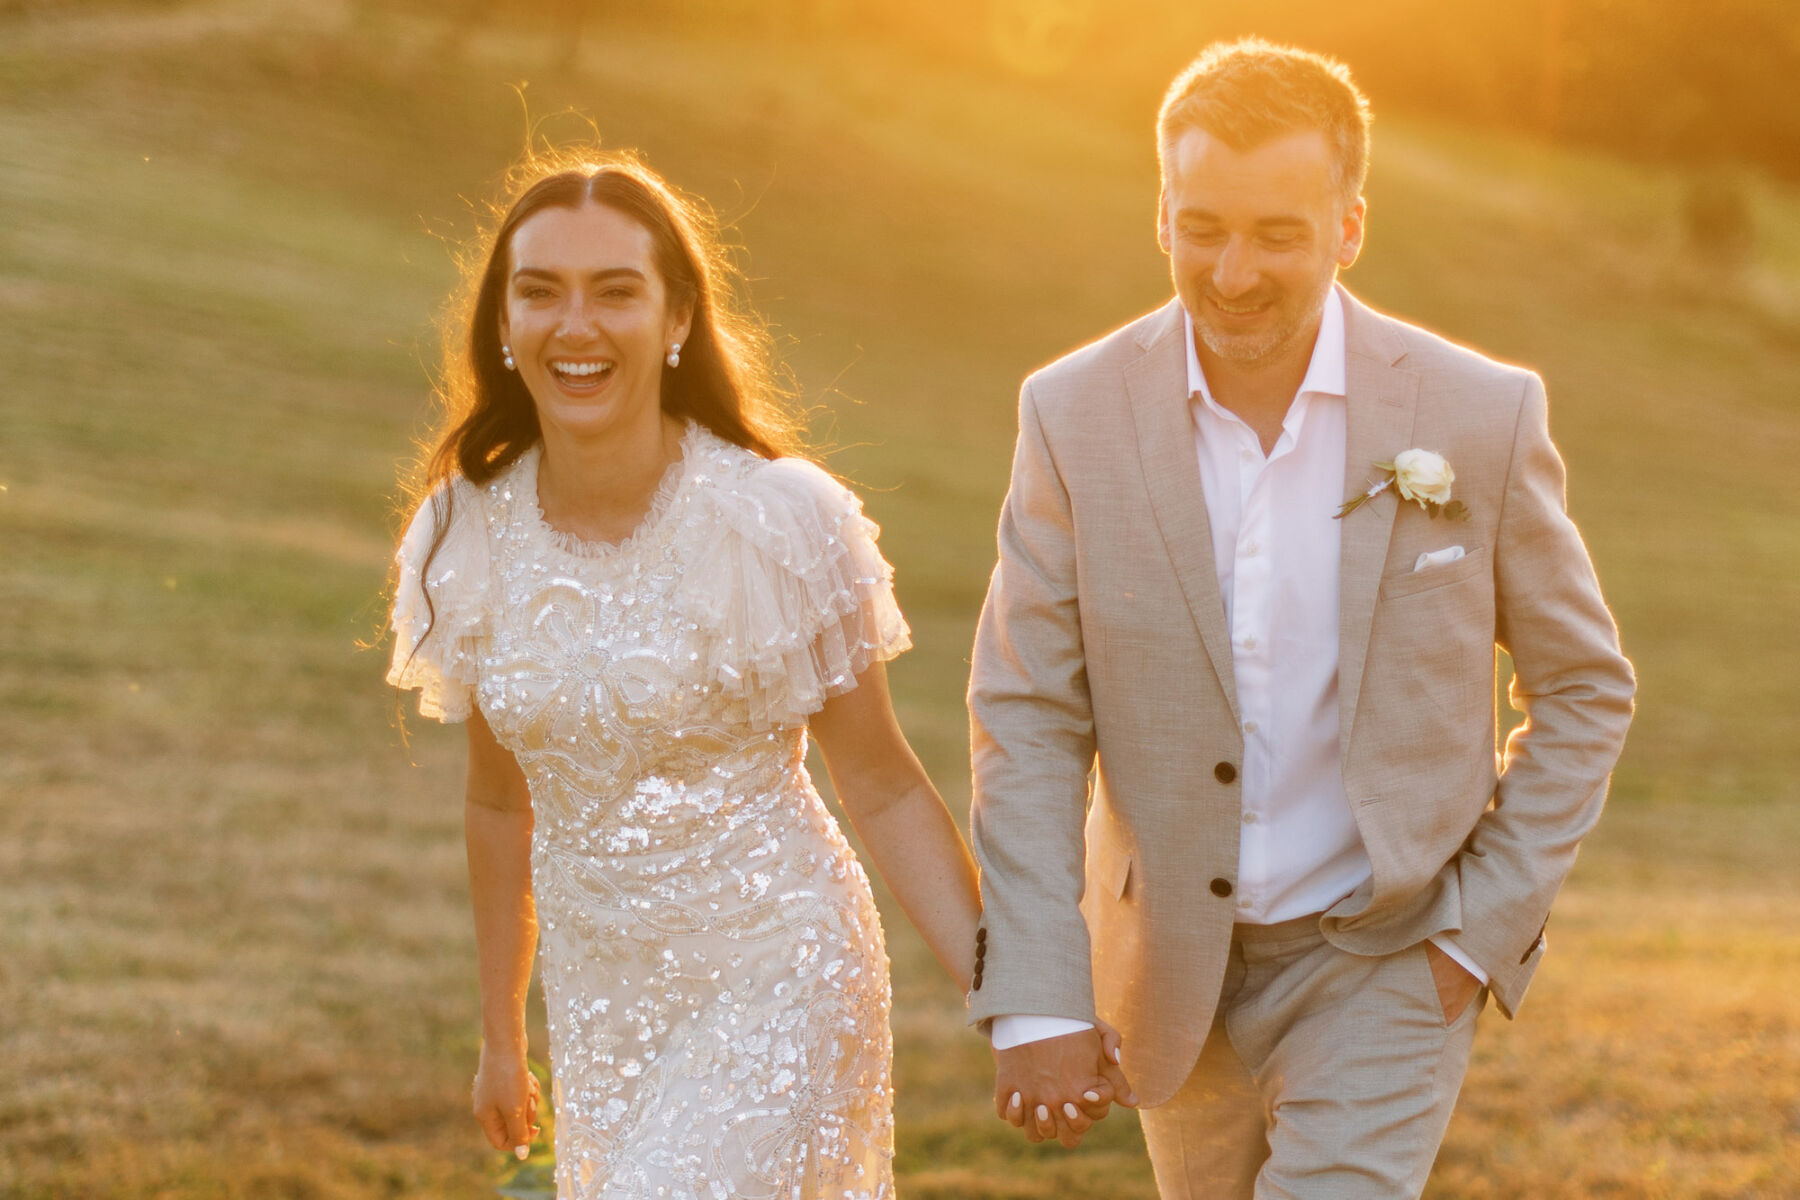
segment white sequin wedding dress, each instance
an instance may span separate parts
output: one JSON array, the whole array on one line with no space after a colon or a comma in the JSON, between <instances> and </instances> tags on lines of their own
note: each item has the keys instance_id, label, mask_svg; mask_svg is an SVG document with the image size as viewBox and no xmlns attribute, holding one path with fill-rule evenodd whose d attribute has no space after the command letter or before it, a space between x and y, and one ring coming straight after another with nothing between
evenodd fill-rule
<instances>
[{"instance_id":1,"label":"white sequin wedding dress","mask_svg":"<svg viewBox=\"0 0 1800 1200\"><path fill-rule=\"evenodd\" d=\"M419 689L423 715L461 721L475 704L529 779L535 818L531 857L554 1084L558 1196L570 1200L736 1200L892 1197L889 984L882 934L866 876L805 771L806 717L868 667L910 645L875 535L855 496L817 467L800 459L765 460L691 423L647 517L632 538L613 546L582 543L546 526L537 503L535 448L482 488L456 481L448 535L428 565L433 506L425 505L401 546L392 684Z\"/></svg>"}]
</instances>

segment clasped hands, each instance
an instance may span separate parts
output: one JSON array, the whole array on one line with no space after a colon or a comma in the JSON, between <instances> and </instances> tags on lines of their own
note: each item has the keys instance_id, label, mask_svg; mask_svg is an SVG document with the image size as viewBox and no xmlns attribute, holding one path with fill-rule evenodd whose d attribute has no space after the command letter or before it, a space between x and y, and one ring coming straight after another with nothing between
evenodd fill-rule
<instances>
[{"instance_id":1,"label":"clasped hands","mask_svg":"<svg viewBox=\"0 0 1800 1200\"><path fill-rule=\"evenodd\" d=\"M1101 1021L1096 1028L1022 1044L996 1052L995 1108L1000 1118L1021 1129L1032 1144L1053 1138L1066 1147L1074 1147L1094 1124L1106 1116L1112 1104L1136 1107L1136 1095L1120 1066L1121 1035Z\"/></svg>"}]
</instances>

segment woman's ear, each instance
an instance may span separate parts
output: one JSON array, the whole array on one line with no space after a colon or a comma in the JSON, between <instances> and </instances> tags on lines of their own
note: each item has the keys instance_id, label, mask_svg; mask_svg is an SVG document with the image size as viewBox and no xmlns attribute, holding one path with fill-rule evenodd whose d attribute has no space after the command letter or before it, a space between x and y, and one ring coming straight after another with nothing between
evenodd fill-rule
<instances>
[{"instance_id":1,"label":"woman's ear","mask_svg":"<svg viewBox=\"0 0 1800 1200\"><path fill-rule=\"evenodd\" d=\"M695 303L691 300L671 310L668 335L664 340L668 343L686 343L691 332L695 308Z\"/></svg>"}]
</instances>

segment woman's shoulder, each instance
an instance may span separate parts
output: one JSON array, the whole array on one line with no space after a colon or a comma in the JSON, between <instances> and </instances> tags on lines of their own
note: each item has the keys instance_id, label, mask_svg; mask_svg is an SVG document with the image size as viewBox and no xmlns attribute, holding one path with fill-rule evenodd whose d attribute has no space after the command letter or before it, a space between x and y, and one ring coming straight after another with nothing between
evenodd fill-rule
<instances>
[{"instance_id":1,"label":"woman's shoulder","mask_svg":"<svg viewBox=\"0 0 1800 1200\"><path fill-rule=\"evenodd\" d=\"M850 532L846 525L867 525L860 501L849 488L814 461L799 457L765 458L749 450L725 443L730 448L719 453L701 481L701 501L696 507L697 524L707 536L742 537L791 568L818 559Z\"/></svg>"},{"instance_id":2,"label":"woman's shoulder","mask_svg":"<svg viewBox=\"0 0 1800 1200\"><path fill-rule=\"evenodd\" d=\"M390 619L396 642L387 680L396 686L421 690L420 711L426 716L449 721L463 720L472 709L471 691L477 678L477 648L488 627L490 564L486 490L457 475L436 485L417 504L396 553L396 576Z\"/></svg>"},{"instance_id":3,"label":"woman's shoulder","mask_svg":"<svg viewBox=\"0 0 1800 1200\"><path fill-rule=\"evenodd\" d=\"M417 575L425 571L428 561L433 582L447 569L459 569L465 572L485 563L488 556L488 527L492 513L501 502L504 483L518 464L514 464L489 483L477 485L459 473L440 481L416 503L395 555L403 573Z\"/></svg>"},{"instance_id":4,"label":"woman's shoulder","mask_svg":"<svg viewBox=\"0 0 1800 1200\"><path fill-rule=\"evenodd\" d=\"M763 461L757 473L761 485L773 490L789 492L797 496L835 500L855 497L849 488L817 462L804 457L792 456Z\"/></svg>"},{"instance_id":5,"label":"woman's shoulder","mask_svg":"<svg viewBox=\"0 0 1800 1200\"><path fill-rule=\"evenodd\" d=\"M759 727L800 724L830 696L849 689L872 660L890 658L910 644L907 628L891 593L892 572L876 547L877 528L864 516L855 494L818 464L800 457L768 459L736 447L717 459L696 506L695 545L676 593L676 606L697 628L709 630L702 671L727 696L745 701L751 723Z\"/></svg>"},{"instance_id":6,"label":"woman's shoulder","mask_svg":"<svg viewBox=\"0 0 1800 1200\"><path fill-rule=\"evenodd\" d=\"M836 509L859 504L853 492L817 462L800 456L768 458L708 432L706 436L711 445L706 455L703 481L718 498L727 501L734 499L758 506L776 505L805 510Z\"/></svg>"}]
</instances>

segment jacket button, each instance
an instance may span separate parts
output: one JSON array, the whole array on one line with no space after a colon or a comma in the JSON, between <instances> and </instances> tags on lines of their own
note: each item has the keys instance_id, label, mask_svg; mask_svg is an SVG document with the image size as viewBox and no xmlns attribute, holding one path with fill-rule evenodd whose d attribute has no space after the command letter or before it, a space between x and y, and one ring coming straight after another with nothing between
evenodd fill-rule
<instances>
[{"instance_id":1,"label":"jacket button","mask_svg":"<svg viewBox=\"0 0 1800 1200\"><path fill-rule=\"evenodd\" d=\"M1221 877L1211 880L1210 889L1214 895L1222 898L1230 896L1234 890L1230 881Z\"/></svg>"},{"instance_id":2,"label":"jacket button","mask_svg":"<svg viewBox=\"0 0 1800 1200\"><path fill-rule=\"evenodd\" d=\"M1217 780L1223 784L1229 784L1235 781L1237 777L1237 770L1231 762L1219 762L1215 767L1213 772Z\"/></svg>"}]
</instances>

